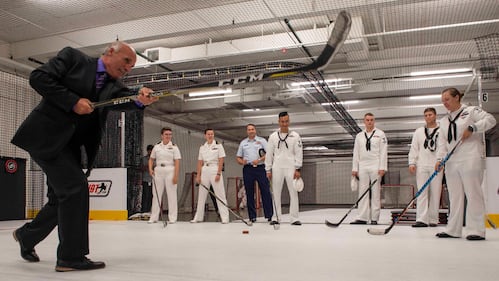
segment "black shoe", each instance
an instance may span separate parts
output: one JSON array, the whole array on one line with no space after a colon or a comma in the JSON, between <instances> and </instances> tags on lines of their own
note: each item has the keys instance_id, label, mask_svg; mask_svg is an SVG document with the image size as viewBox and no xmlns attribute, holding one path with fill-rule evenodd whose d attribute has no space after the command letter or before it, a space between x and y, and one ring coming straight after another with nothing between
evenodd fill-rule
<instances>
[{"instance_id":1,"label":"black shoe","mask_svg":"<svg viewBox=\"0 0 499 281\"><path fill-rule=\"evenodd\" d=\"M367 222L362 220L356 220L352 222L350 222L350 224L357 225L363 225L367 224Z\"/></svg>"},{"instance_id":2,"label":"black shoe","mask_svg":"<svg viewBox=\"0 0 499 281\"><path fill-rule=\"evenodd\" d=\"M377 225L378 224L377 221L371 221L371 225Z\"/></svg>"},{"instance_id":3,"label":"black shoe","mask_svg":"<svg viewBox=\"0 0 499 281\"><path fill-rule=\"evenodd\" d=\"M19 243L20 247L20 253L22 258L27 261L32 262L38 262L40 261L39 256L38 256L33 248L31 249L27 249L23 244L20 236L18 232L19 232L19 229L17 229L13 232L13 236L16 242L17 241Z\"/></svg>"},{"instance_id":4,"label":"black shoe","mask_svg":"<svg viewBox=\"0 0 499 281\"><path fill-rule=\"evenodd\" d=\"M458 237L452 236L444 232L439 232L441 233L437 233L436 236L436 237L441 238L460 238Z\"/></svg>"},{"instance_id":5,"label":"black shoe","mask_svg":"<svg viewBox=\"0 0 499 281\"><path fill-rule=\"evenodd\" d=\"M251 222L254 223L256 222L256 218L254 218L250 219Z\"/></svg>"},{"instance_id":6,"label":"black shoe","mask_svg":"<svg viewBox=\"0 0 499 281\"><path fill-rule=\"evenodd\" d=\"M275 225L280 223L277 221L272 220L274 221L270 221L269 225L270 224L271 225Z\"/></svg>"},{"instance_id":7,"label":"black shoe","mask_svg":"<svg viewBox=\"0 0 499 281\"><path fill-rule=\"evenodd\" d=\"M57 260L57 263L55 269L58 272L64 272L80 270L90 270L101 269L105 267L105 263L100 261L92 261L85 257L82 260L70 261Z\"/></svg>"},{"instance_id":8,"label":"black shoe","mask_svg":"<svg viewBox=\"0 0 499 281\"><path fill-rule=\"evenodd\" d=\"M299 221L294 221L296 222L291 223L291 225L300 226L303 224Z\"/></svg>"},{"instance_id":9,"label":"black shoe","mask_svg":"<svg viewBox=\"0 0 499 281\"><path fill-rule=\"evenodd\" d=\"M469 235L465 238L468 240L472 241L476 241L485 240L485 237L484 237L477 235Z\"/></svg>"},{"instance_id":10,"label":"black shoe","mask_svg":"<svg viewBox=\"0 0 499 281\"><path fill-rule=\"evenodd\" d=\"M414 227L418 227L416 228L423 227L428 227L428 224L427 224L423 222L417 221L416 223L411 226Z\"/></svg>"},{"instance_id":11,"label":"black shoe","mask_svg":"<svg viewBox=\"0 0 499 281\"><path fill-rule=\"evenodd\" d=\"M437 227L437 224L434 223L430 223L429 226L432 227Z\"/></svg>"},{"instance_id":12,"label":"black shoe","mask_svg":"<svg viewBox=\"0 0 499 281\"><path fill-rule=\"evenodd\" d=\"M266 218L268 222L271 222L272 220L272 218Z\"/></svg>"}]
</instances>

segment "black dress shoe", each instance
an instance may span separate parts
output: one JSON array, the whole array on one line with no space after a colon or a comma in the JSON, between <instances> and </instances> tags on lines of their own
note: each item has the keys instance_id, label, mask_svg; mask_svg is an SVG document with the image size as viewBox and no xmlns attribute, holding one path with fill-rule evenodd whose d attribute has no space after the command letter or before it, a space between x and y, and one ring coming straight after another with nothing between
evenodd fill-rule
<instances>
[{"instance_id":1,"label":"black dress shoe","mask_svg":"<svg viewBox=\"0 0 499 281\"><path fill-rule=\"evenodd\" d=\"M250 219L251 222L254 223L256 222L256 218L254 218Z\"/></svg>"},{"instance_id":2,"label":"black dress shoe","mask_svg":"<svg viewBox=\"0 0 499 281\"><path fill-rule=\"evenodd\" d=\"M421 227L428 227L428 224L427 224L423 222L417 221L416 223L411 226L414 227L418 227L416 228Z\"/></svg>"},{"instance_id":3,"label":"black dress shoe","mask_svg":"<svg viewBox=\"0 0 499 281\"><path fill-rule=\"evenodd\" d=\"M291 225L300 226L303 224L299 221L294 221L296 222L291 223Z\"/></svg>"},{"instance_id":4,"label":"black dress shoe","mask_svg":"<svg viewBox=\"0 0 499 281\"><path fill-rule=\"evenodd\" d=\"M23 244L20 236L18 232L19 232L19 229L17 229L13 232L13 236L16 242L17 241L19 243L20 247L20 253L22 258L27 261L32 262L38 262L40 261L39 256L38 256L33 248L31 249L27 249Z\"/></svg>"},{"instance_id":5,"label":"black dress shoe","mask_svg":"<svg viewBox=\"0 0 499 281\"><path fill-rule=\"evenodd\" d=\"M378 224L377 221L371 221L371 225L377 225Z\"/></svg>"},{"instance_id":6,"label":"black dress shoe","mask_svg":"<svg viewBox=\"0 0 499 281\"><path fill-rule=\"evenodd\" d=\"M484 237L477 235L469 235L465 238L468 240L472 241L476 241L485 240L485 237Z\"/></svg>"},{"instance_id":7,"label":"black dress shoe","mask_svg":"<svg viewBox=\"0 0 499 281\"><path fill-rule=\"evenodd\" d=\"M57 263L55 269L58 272L64 272L82 270L90 270L101 269L105 267L105 263L100 261L92 261L85 257L81 260L71 261L57 260Z\"/></svg>"},{"instance_id":8,"label":"black dress shoe","mask_svg":"<svg viewBox=\"0 0 499 281\"><path fill-rule=\"evenodd\" d=\"M367 224L367 222L362 220L356 220L352 222L350 222L350 224L357 225L363 225Z\"/></svg>"},{"instance_id":9,"label":"black dress shoe","mask_svg":"<svg viewBox=\"0 0 499 281\"><path fill-rule=\"evenodd\" d=\"M275 225L280 223L277 221L272 220L274 221L270 221L269 225L270 224L271 225Z\"/></svg>"},{"instance_id":10,"label":"black dress shoe","mask_svg":"<svg viewBox=\"0 0 499 281\"><path fill-rule=\"evenodd\" d=\"M437 233L436 236L439 238L460 238L458 237L452 236L444 232L439 232L441 233Z\"/></svg>"},{"instance_id":11,"label":"black dress shoe","mask_svg":"<svg viewBox=\"0 0 499 281\"><path fill-rule=\"evenodd\" d=\"M437 224L435 223L430 223L429 226L432 227L437 227Z\"/></svg>"}]
</instances>

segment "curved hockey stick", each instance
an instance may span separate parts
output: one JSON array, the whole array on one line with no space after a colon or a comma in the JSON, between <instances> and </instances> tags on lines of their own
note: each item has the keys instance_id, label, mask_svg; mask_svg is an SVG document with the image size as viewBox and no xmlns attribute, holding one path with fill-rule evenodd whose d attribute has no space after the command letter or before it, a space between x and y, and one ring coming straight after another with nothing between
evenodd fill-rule
<instances>
[{"instance_id":1,"label":"curved hockey stick","mask_svg":"<svg viewBox=\"0 0 499 281\"><path fill-rule=\"evenodd\" d=\"M375 179L370 185L363 193L358 199L352 206L348 211L338 223L333 223L327 220L325 220L325 224L330 227L338 227L346 218L350 213L358 204L362 199L371 189L378 179Z\"/></svg>"},{"instance_id":2,"label":"curved hockey stick","mask_svg":"<svg viewBox=\"0 0 499 281\"><path fill-rule=\"evenodd\" d=\"M399 220L407 211L409 207L413 204L416 199L429 185L434 178L441 170L452 155L456 149L462 142L461 138L454 147L445 157L440 163L438 167L430 176L427 180L414 196L411 200L399 215L395 218L393 220L391 224L388 228L384 229L375 229L371 228L367 229L367 233L375 235L384 235L389 233L390 231Z\"/></svg>"},{"instance_id":3,"label":"curved hockey stick","mask_svg":"<svg viewBox=\"0 0 499 281\"><path fill-rule=\"evenodd\" d=\"M213 192L207 187L203 184L201 183L196 185L200 186L199 185L203 187L204 188L228 209L233 215L244 223L248 226L252 226L252 222L251 221L247 221L242 217L238 214L236 213L222 200Z\"/></svg>"},{"instance_id":4,"label":"curved hockey stick","mask_svg":"<svg viewBox=\"0 0 499 281\"><path fill-rule=\"evenodd\" d=\"M323 50L316 60L309 64L290 69L249 75L249 76L243 78L252 77L247 80L249 81L258 81L285 77L294 75L305 72L316 70L321 70L329 64L341 47L349 34L352 22L350 14L345 11L341 11L338 15L335 21L334 27L328 40ZM168 92L153 93L152 97L163 97L175 95L183 95L195 90L193 89L199 90L199 87L207 87L213 89L218 89L221 87L232 86L237 83L242 83L239 81L228 81L222 80L199 84L192 88ZM99 102L93 103L94 108L117 105L137 100L137 96L126 96Z\"/></svg>"}]
</instances>

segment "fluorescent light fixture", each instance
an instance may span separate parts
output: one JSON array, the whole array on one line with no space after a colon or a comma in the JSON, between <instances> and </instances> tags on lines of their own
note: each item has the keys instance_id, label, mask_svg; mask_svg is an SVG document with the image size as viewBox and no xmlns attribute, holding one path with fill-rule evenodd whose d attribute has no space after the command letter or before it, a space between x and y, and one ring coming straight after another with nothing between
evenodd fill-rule
<instances>
[{"instance_id":1,"label":"fluorescent light fixture","mask_svg":"<svg viewBox=\"0 0 499 281\"><path fill-rule=\"evenodd\" d=\"M189 92L189 97L197 97L215 95L224 94L228 93L232 93L232 88L229 88L225 89L218 89L201 91L197 91Z\"/></svg>"},{"instance_id":2,"label":"fluorescent light fixture","mask_svg":"<svg viewBox=\"0 0 499 281\"><path fill-rule=\"evenodd\" d=\"M440 76L435 76L423 77L419 77L403 79L402 81L419 81L428 80L447 79L455 78L470 77L474 75L471 73L467 73L465 74L448 75Z\"/></svg>"},{"instance_id":3,"label":"fluorescent light fixture","mask_svg":"<svg viewBox=\"0 0 499 281\"><path fill-rule=\"evenodd\" d=\"M352 104L356 104L360 102L359 100L351 100L347 101L340 101L339 103L343 105ZM331 103L321 103L322 106L331 105L333 104Z\"/></svg>"},{"instance_id":4,"label":"fluorescent light fixture","mask_svg":"<svg viewBox=\"0 0 499 281\"><path fill-rule=\"evenodd\" d=\"M252 109L254 108L250 109L245 109L241 110L244 112L248 112L261 111L259 110L261 109L257 108Z\"/></svg>"},{"instance_id":5,"label":"fluorescent light fixture","mask_svg":"<svg viewBox=\"0 0 499 281\"><path fill-rule=\"evenodd\" d=\"M412 96L408 98L414 100L430 99L434 99L441 98L441 95L421 95L419 96Z\"/></svg>"},{"instance_id":6,"label":"fluorescent light fixture","mask_svg":"<svg viewBox=\"0 0 499 281\"><path fill-rule=\"evenodd\" d=\"M302 149L308 151L323 150L328 150L328 148L324 146L311 146L307 147L305 147Z\"/></svg>"},{"instance_id":7,"label":"fluorescent light fixture","mask_svg":"<svg viewBox=\"0 0 499 281\"><path fill-rule=\"evenodd\" d=\"M459 68L457 69L444 69L440 70L422 71L412 72L411 71L410 76L423 76L432 75L445 74L456 73L469 72L473 70L469 68Z\"/></svg>"},{"instance_id":8,"label":"fluorescent light fixture","mask_svg":"<svg viewBox=\"0 0 499 281\"><path fill-rule=\"evenodd\" d=\"M185 99L185 101L196 101L203 100L218 99L232 97L241 96L238 94L228 94L230 95L226 95L210 96L204 96L192 98Z\"/></svg>"},{"instance_id":9,"label":"fluorescent light fixture","mask_svg":"<svg viewBox=\"0 0 499 281\"><path fill-rule=\"evenodd\" d=\"M351 81L351 79L327 79L329 80L310 81L298 82L294 82L290 85L294 87L299 86L307 85L318 84L331 83L335 83L343 81ZM350 87L350 84L344 84L346 85L341 84L339 85L332 85L330 86L337 87Z\"/></svg>"}]
</instances>

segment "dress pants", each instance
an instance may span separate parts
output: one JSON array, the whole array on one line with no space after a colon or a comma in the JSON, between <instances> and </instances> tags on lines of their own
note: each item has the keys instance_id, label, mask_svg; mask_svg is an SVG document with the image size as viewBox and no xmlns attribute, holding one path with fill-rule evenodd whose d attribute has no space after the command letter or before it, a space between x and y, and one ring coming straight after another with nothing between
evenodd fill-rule
<instances>
[{"instance_id":1,"label":"dress pants","mask_svg":"<svg viewBox=\"0 0 499 281\"><path fill-rule=\"evenodd\" d=\"M381 203L380 180L378 167L364 166L360 165L358 174L359 178L359 196L365 192L369 187L374 180L378 179L378 181L372 186L371 191L371 199L369 196L365 196L358 204L358 211L359 213L357 219L364 221L378 221L380 216Z\"/></svg>"},{"instance_id":2,"label":"dress pants","mask_svg":"<svg viewBox=\"0 0 499 281\"><path fill-rule=\"evenodd\" d=\"M243 168L243 176L245 189L246 193L247 201L248 214L250 219L256 219L255 196L254 197L255 189L255 182L258 182L258 187L259 187L263 205L265 218L272 218L273 214L272 200L269 187L269 183L265 170L264 165L259 165L255 167L251 165L245 165Z\"/></svg>"},{"instance_id":3,"label":"dress pants","mask_svg":"<svg viewBox=\"0 0 499 281\"><path fill-rule=\"evenodd\" d=\"M89 207L89 194L87 178L82 170L77 153L73 153L69 148L64 148L63 151L51 160L32 158L40 166L47 177L48 193L48 201L32 221L22 226L19 234L26 248L33 248L40 242L47 237L54 228L58 226L59 243L57 251L57 259L67 261L76 260L80 260L89 253L88 225Z\"/></svg>"},{"instance_id":4,"label":"dress pants","mask_svg":"<svg viewBox=\"0 0 499 281\"><path fill-rule=\"evenodd\" d=\"M468 159L460 161L449 161L445 166L446 181L448 190L450 203L449 218L445 232L451 236L462 237L464 214L466 210L466 228L469 235L477 235L485 238L485 204L482 186L484 164L484 160L479 157L474 159ZM467 200L467 206L465 211L464 204L465 195Z\"/></svg>"},{"instance_id":5,"label":"dress pants","mask_svg":"<svg viewBox=\"0 0 499 281\"><path fill-rule=\"evenodd\" d=\"M421 222L428 224L439 224L439 210L441 193L442 187L442 183L443 173L439 172L431 182L427 188L418 196L417 200L416 221ZM436 168L428 166L427 167L421 166L423 167L417 167L416 177L418 190L422 188L423 185L433 173Z\"/></svg>"},{"instance_id":6,"label":"dress pants","mask_svg":"<svg viewBox=\"0 0 499 281\"><path fill-rule=\"evenodd\" d=\"M205 189L210 187L210 183L213 187L216 196L226 204L227 204L226 196L225 191L223 178L222 175L217 183L215 180L218 168L215 166L211 167L203 166L201 176L201 183L206 187L200 186L198 188L198 199L196 212L193 221L203 221L204 219L205 205L208 193L210 193ZM217 200L217 204L221 219L222 223L229 223L229 212L226 206Z\"/></svg>"},{"instance_id":7,"label":"dress pants","mask_svg":"<svg viewBox=\"0 0 499 281\"><path fill-rule=\"evenodd\" d=\"M177 221L178 210L177 201L177 184L173 184L174 166L165 166L167 167L155 166L155 174L154 178L156 190L153 190L153 197L150 221L158 221L160 211L162 211L158 205L158 199L161 203L165 189L166 190L168 203L168 220L173 223Z\"/></svg>"},{"instance_id":8,"label":"dress pants","mask_svg":"<svg viewBox=\"0 0 499 281\"><path fill-rule=\"evenodd\" d=\"M283 187L284 181L285 179L290 199L290 222L292 223L299 220L299 203L298 192L294 189L293 184L293 178L295 170L294 168L278 168L272 167L272 187L274 195L275 204L276 208L275 213L279 219L282 217L281 199L281 195Z\"/></svg>"},{"instance_id":9,"label":"dress pants","mask_svg":"<svg viewBox=\"0 0 499 281\"><path fill-rule=\"evenodd\" d=\"M141 212L144 213L151 212L152 196L152 182L144 182L143 180L142 185L142 198L141 203L142 207L141 208Z\"/></svg>"}]
</instances>

